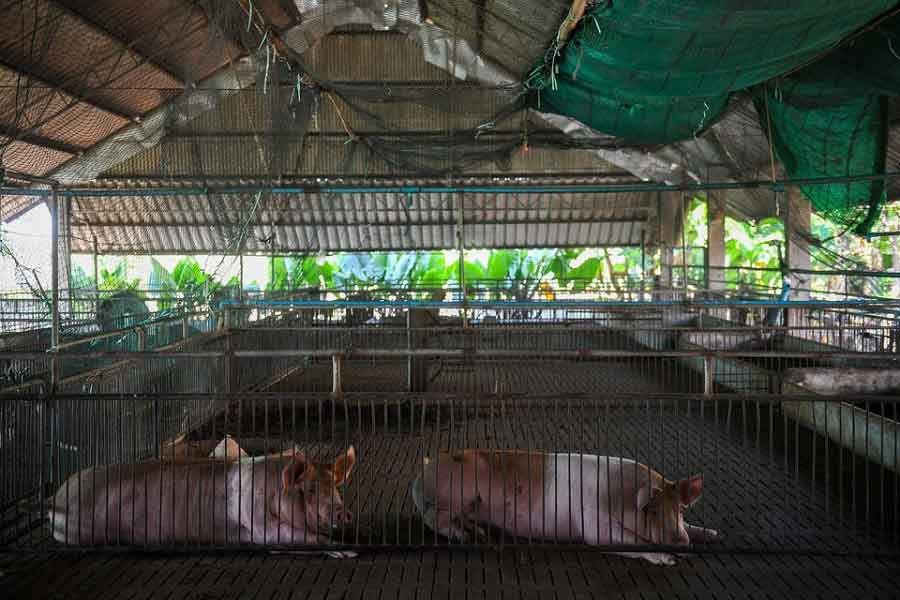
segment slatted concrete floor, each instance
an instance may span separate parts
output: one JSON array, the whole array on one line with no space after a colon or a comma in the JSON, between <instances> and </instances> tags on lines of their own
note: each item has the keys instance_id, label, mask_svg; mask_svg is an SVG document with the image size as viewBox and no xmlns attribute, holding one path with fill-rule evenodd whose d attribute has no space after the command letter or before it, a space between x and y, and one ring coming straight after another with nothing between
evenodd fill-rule
<instances>
[{"instance_id":1,"label":"slatted concrete floor","mask_svg":"<svg viewBox=\"0 0 900 600\"><path fill-rule=\"evenodd\" d=\"M832 457L829 479L813 474L804 441L789 422L754 401L679 400L647 396L625 402L590 399L549 400L537 406L521 406L514 400L492 400L491 410L464 409L463 402L445 403L442 409L417 404L381 406L365 397L348 397L346 409L337 410L325 401L302 402L273 400L241 406L241 417L223 418L204 434L214 438L228 433L242 439L267 437L270 447L298 444L312 457L325 461L353 444L359 460L343 499L357 517L356 524L338 537L347 543L418 544L435 539L418 518L408 488L421 471L423 456L434 456L439 449L474 448L572 452L628 457L650 465L673 480L696 473L704 474L704 497L687 513L691 523L721 530L727 537L719 544L733 550L892 551L898 547L896 483L888 472L873 468L866 474L843 468L844 483L852 475L860 480L866 475L872 497L880 500L863 519L863 495L835 479L836 463Z\"/></svg>"},{"instance_id":2,"label":"slatted concrete floor","mask_svg":"<svg viewBox=\"0 0 900 600\"><path fill-rule=\"evenodd\" d=\"M713 599L900 598L900 587L895 574L900 571L900 560L809 556L717 555L687 557L674 567L658 567L640 561L588 552L561 552L528 550L499 552L441 551L365 554L351 560L303 556L229 555L210 556L54 555L25 559L0 555L0 588L5 599L180 600L372 599L381 600L396 598L448 600L539 599Z\"/></svg>"},{"instance_id":3,"label":"slatted concrete floor","mask_svg":"<svg viewBox=\"0 0 900 600\"><path fill-rule=\"evenodd\" d=\"M604 370L601 375L616 381L639 381L645 394L639 401L588 403L575 399L551 401L538 408L517 407L512 397L487 414L462 410L461 403L440 411L386 407L350 395L347 412L304 413L297 401L242 404L240 422L234 416L203 429L206 433L268 438L273 445L295 442L325 458L352 442L358 449L359 463L344 496L359 525L344 533L346 542L421 543L422 524L416 517L408 491L423 456L442 448L469 446L566 450L634 457L676 478L699 470L705 474L705 497L688 515L692 522L725 531L722 548L843 551L896 549L896 522L885 531L876 525L877 510L868 523L849 513L850 498L831 481L828 488L821 477L814 479L802 453L794 454L792 433L775 413L772 419L754 403L677 402L662 395L666 388L634 372ZM338 560L304 556L224 555L215 556L53 555L6 558L0 583L4 598L170 598L178 600L224 598L636 598L900 598L896 580L900 559L778 554L705 554L684 558L674 569L592 552L561 551L542 547L513 549L502 552L449 549L364 553L357 559ZM503 377L532 393L541 393L554 379L546 375L508 372ZM476 373L465 391L490 392ZM874 471L872 489L892 490L878 487L879 472ZM894 498L885 494L888 514ZM320 406L330 407L324 395Z\"/></svg>"}]
</instances>

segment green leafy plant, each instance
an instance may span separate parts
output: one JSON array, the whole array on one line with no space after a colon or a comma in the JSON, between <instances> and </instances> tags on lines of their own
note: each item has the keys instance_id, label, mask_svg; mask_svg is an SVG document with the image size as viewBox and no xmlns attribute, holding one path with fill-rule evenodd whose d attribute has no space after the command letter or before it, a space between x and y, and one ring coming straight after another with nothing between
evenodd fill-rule
<instances>
[{"instance_id":1,"label":"green leafy plant","mask_svg":"<svg viewBox=\"0 0 900 600\"><path fill-rule=\"evenodd\" d=\"M76 264L72 266L70 282L70 287L72 290L74 295L78 296L89 295L95 288L96 283L92 277L86 273L82 266Z\"/></svg>"},{"instance_id":2,"label":"green leafy plant","mask_svg":"<svg viewBox=\"0 0 900 600\"><path fill-rule=\"evenodd\" d=\"M726 282L735 288L755 293L777 291L781 286L780 259L784 237L783 225L778 218L763 219L755 223L734 220L727 216L725 224L726 228L726 266L731 268L726 271Z\"/></svg>"},{"instance_id":3,"label":"green leafy plant","mask_svg":"<svg viewBox=\"0 0 900 600\"><path fill-rule=\"evenodd\" d=\"M205 272L197 260L192 257L184 257L176 264L171 273L160 263L155 259L151 259L151 271L148 283L149 290L155 294L160 309L169 310L180 304L186 308L191 308L221 295L222 284L216 280L214 276ZM228 283L228 287L240 285L237 278L233 277Z\"/></svg>"},{"instance_id":4,"label":"green leafy plant","mask_svg":"<svg viewBox=\"0 0 900 600\"><path fill-rule=\"evenodd\" d=\"M99 269L99 283L98 288L101 292L101 296L107 297L120 292L134 292L140 288L140 278L128 278L128 264L126 259L120 258L111 269L104 267Z\"/></svg>"}]
</instances>

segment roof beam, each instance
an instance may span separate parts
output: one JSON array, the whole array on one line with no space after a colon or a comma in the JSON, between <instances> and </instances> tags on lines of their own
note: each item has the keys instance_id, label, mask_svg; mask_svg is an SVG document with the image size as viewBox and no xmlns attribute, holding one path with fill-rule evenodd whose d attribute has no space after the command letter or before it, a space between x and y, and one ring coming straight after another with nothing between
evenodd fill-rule
<instances>
[{"instance_id":1,"label":"roof beam","mask_svg":"<svg viewBox=\"0 0 900 600\"><path fill-rule=\"evenodd\" d=\"M185 81L182 76L174 72L172 68L163 64L158 60L138 51L135 47L137 41L129 41L118 35L87 17L80 11L72 7L67 0L51 0L54 4L66 13L80 21L101 35L110 39L123 50L127 50L134 53L140 57L144 63L164 73L168 76L177 81L183 86Z\"/></svg>"},{"instance_id":2,"label":"roof beam","mask_svg":"<svg viewBox=\"0 0 900 600\"><path fill-rule=\"evenodd\" d=\"M294 25L301 23L303 19L302 15L294 0L278 0L280 7L288 14L293 18L295 22Z\"/></svg>"},{"instance_id":3,"label":"roof beam","mask_svg":"<svg viewBox=\"0 0 900 600\"><path fill-rule=\"evenodd\" d=\"M314 220L295 222L250 222L248 227L283 228L316 227L321 228L364 227L386 228L397 227L455 227L457 223L455 216L444 220L410 221L382 222L360 221L339 222ZM238 227L242 225L241 220L229 221L202 221L190 223L156 223L132 221L111 223L100 223L87 220L80 216L83 211L73 210L73 227L87 227L93 229L135 228L140 229L168 229L222 227ZM466 227L492 226L496 227L507 226L534 225L560 226L584 224L588 225L599 224L613 224L630 223L636 225L643 225L647 223L647 219L631 217L599 217L595 218L578 218L555 221L544 219L496 219L473 221Z\"/></svg>"},{"instance_id":4,"label":"roof beam","mask_svg":"<svg viewBox=\"0 0 900 600\"><path fill-rule=\"evenodd\" d=\"M18 140L29 144L64 153L74 156L80 155L84 152L84 148L61 141L44 137L40 135L26 133L2 124L0 124L0 135L14 140Z\"/></svg>"},{"instance_id":5,"label":"roof beam","mask_svg":"<svg viewBox=\"0 0 900 600\"><path fill-rule=\"evenodd\" d=\"M46 80L41 75L26 67L11 64L0 59L0 67L12 72L21 74L29 78L31 82L45 88L48 94L59 92L76 101L73 105L78 102L83 102L97 109L129 121L136 122L141 118L139 114L127 113L105 101L96 98L87 90L79 90L70 85Z\"/></svg>"},{"instance_id":6,"label":"roof beam","mask_svg":"<svg viewBox=\"0 0 900 600\"><path fill-rule=\"evenodd\" d=\"M133 156L158 142L156 135L170 119L169 110L173 104L184 99L179 95L144 116L140 122L124 128L86 150L83 156L71 160L54 170L50 175L64 183L89 181L111 167L127 160ZM198 84L198 90L219 90L218 94L209 96L210 105L197 109L196 113L186 116L187 121L201 113L215 108L221 100L233 94L238 90L250 87L255 81L256 70L247 57L234 61Z\"/></svg>"}]
</instances>

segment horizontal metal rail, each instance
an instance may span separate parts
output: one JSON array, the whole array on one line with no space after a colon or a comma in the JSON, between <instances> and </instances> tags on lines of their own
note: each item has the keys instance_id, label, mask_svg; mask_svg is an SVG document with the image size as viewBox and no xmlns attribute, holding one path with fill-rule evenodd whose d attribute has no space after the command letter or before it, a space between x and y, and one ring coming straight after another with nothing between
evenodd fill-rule
<instances>
[{"instance_id":1,"label":"horizontal metal rail","mask_svg":"<svg viewBox=\"0 0 900 600\"><path fill-rule=\"evenodd\" d=\"M58 195L62 197L137 196L165 196L215 193L224 194L258 193L289 194L325 193L338 194L383 193L417 194L422 193L478 193L501 194L542 193L582 193L673 192L740 189L768 189L781 192L788 187L889 180L900 177L900 171L877 174L838 176L834 177L708 182L676 184L652 183L586 185L582 184L556 185L523 185L469 186L465 185L449 186L298 186L284 186L260 185L216 187L206 186L123 188L119 189L101 188L59 188ZM0 190L1 195L40 196L49 196L49 190L3 186Z\"/></svg>"},{"instance_id":2,"label":"horizontal metal rail","mask_svg":"<svg viewBox=\"0 0 900 600\"><path fill-rule=\"evenodd\" d=\"M737 393L721 396L710 396L700 393L683 392L657 393L650 398L644 393L614 392L601 393L571 392L554 394L504 393L484 393L474 396L462 393L442 392L344 392L344 404L358 404L363 407L374 401L385 399L397 402L432 405L446 403L462 408L498 407L508 402L510 406L537 407L557 404L564 407L568 403L599 407L630 406L645 407L647 403L656 404L675 401L694 400L708 405L721 404L727 406L746 401L759 406L780 405L784 402L802 402L835 405L848 403L877 405L883 403L887 405L900 404L900 394L883 395L871 394L851 394L843 396L828 396L800 391L786 395L768 395ZM135 393L122 394L112 393L59 393L54 398L61 401L123 401L129 403L169 401L202 403L211 401L223 404L241 400L250 400L261 403L281 401L286 402L332 402L334 398L319 392L243 392L237 393L167 393L163 394ZM0 399L9 402L46 400L44 396L33 394L23 394Z\"/></svg>"},{"instance_id":3,"label":"horizontal metal rail","mask_svg":"<svg viewBox=\"0 0 900 600\"><path fill-rule=\"evenodd\" d=\"M185 313L177 316L166 317L156 320L152 320L128 327L90 335L81 337L70 341L60 343L57 347L58 350L63 350L67 348L74 347L87 343L144 331L152 327L179 324L185 320L197 317L208 317L210 313L206 311Z\"/></svg>"},{"instance_id":4,"label":"horizontal metal rail","mask_svg":"<svg viewBox=\"0 0 900 600\"><path fill-rule=\"evenodd\" d=\"M671 358L694 357L749 358L833 359L892 360L900 361L900 355L867 352L829 351L812 352L806 351L766 351L692 350L649 350L645 351L623 350L526 350L492 349L484 350L427 348L397 349L361 349L335 347L322 349L205 351L146 352L74 352L58 355L59 359L100 359L119 358L124 360L143 359L170 360L204 358L221 358L226 356L263 358L272 357L325 357L342 356L346 358L398 358L414 356L482 358L524 358L547 359L623 358ZM31 352L0 352L0 359L47 359L51 354Z\"/></svg>"},{"instance_id":5,"label":"horizontal metal rail","mask_svg":"<svg viewBox=\"0 0 900 600\"><path fill-rule=\"evenodd\" d=\"M863 308L868 309L880 307L900 308L896 299L881 300L849 299L839 300L733 300L688 299L682 300L638 300L630 301L608 300L570 300L566 299L548 300L480 300L458 301L408 300L404 299L388 300L314 300L301 299L283 300L260 300L244 302L236 300L223 300L219 303L221 307L255 308L260 307L295 307L325 309L356 308L421 308L444 309L492 309L501 310L513 308L534 310L574 308L589 309L618 308L637 310L659 307L712 307L717 308L740 307L787 307L832 309L837 308ZM658 291L658 295L675 294L679 292Z\"/></svg>"}]
</instances>

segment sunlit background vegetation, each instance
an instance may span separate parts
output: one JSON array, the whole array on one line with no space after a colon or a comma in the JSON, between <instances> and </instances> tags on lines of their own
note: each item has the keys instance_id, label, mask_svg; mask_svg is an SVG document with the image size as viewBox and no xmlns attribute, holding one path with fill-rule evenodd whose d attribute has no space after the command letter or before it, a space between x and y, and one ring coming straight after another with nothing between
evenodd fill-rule
<instances>
[{"instance_id":1,"label":"sunlit background vegetation","mask_svg":"<svg viewBox=\"0 0 900 600\"><path fill-rule=\"evenodd\" d=\"M613 294L651 284L662 268L658 248L611 248L500 250L466 250L463 271L467 286L496 290L495 296L518 299L551 298L555 293L606 292ZM243 291L272 294L300 289L370 289L415 288L435 290L459 287L460 271L457 251L270 256L248 255L243 258ZM159 297L162 307L167 301L190 296L207 297L238 289L242 271L238 257L215 255L191 256L98 256L86 255L73 255L71 288L113 294L127 290ZM746 294L777 294L782 286L783 227L778 217L749 222L726 218L726 288ZM883 235L866 239L853 235L814 215L812 219L813 270L897 271L900 266L900 236ZM42 232L39 212L2 231L5 252L0 267L0 288L6 291L37 284L47 289L49 276L49 242ZM705 201L697 197L688 204L683 245L674 249L672 274L675 284L699 289L706 286L707 215ZM815 293L900 297L900 279L870 275L815 275L809 285ZM876 231L893 232L900 230L900 204L894 203L885 207ZM32 267L25 273L13 263L17 253L18 262Z\"/></svg>"}]
</instances>

